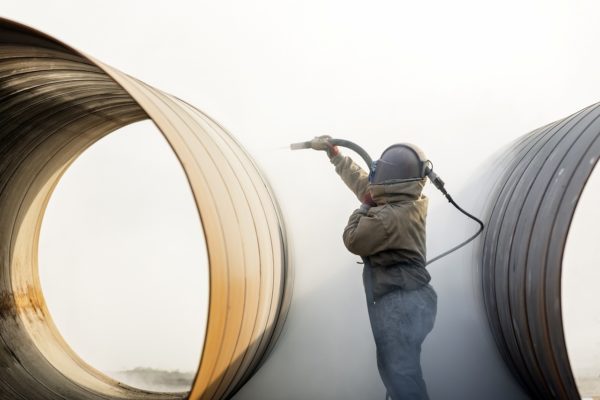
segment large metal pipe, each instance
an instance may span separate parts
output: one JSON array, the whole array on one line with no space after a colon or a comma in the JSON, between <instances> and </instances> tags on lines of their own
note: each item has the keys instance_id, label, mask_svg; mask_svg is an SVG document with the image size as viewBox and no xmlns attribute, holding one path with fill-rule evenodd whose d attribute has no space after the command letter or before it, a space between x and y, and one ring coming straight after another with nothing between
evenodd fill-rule
<instances>
[{"instance_id":1,"label":"large metal pipe","mask_svg":"<svg viewBox=\"0 0 600 400\"><path fill-rule=\"evenodd\" d=\"M201 217L209 256L210 294L207 330L201 361L189 398L220 399L231 396L254 373L271 349L280 331L290 299L290 273L283 222L271 190L253 161L231 135L206 115L188 104L105 65L35 30L0 18L0 367L0 399L166 399L185 398L188 394L156 394L125 386L96 371L77 356L59 335L45 305L37 272L37 247L41 221L52 190L74 159L100 138L125 125L148 118L154 122L169 142L184 168Z\"/></svg>"},{"instance_id":2,"label":"large metal pipe","mask_svg":"<svg viewBox=\"0 0 600 400\"><path fill-rule=\"evenodd\" d=\"M483 245L483 288L489 319L498 347L516 375L533 397L540 398L580 399L571 369L565 343L561 306L561 284L562 262L570 225L581 193L600 156L600 107L595 105L529 134L507 149L504 155L504 171L493 194L487 232Z\"/></svg>"}]
</instances>

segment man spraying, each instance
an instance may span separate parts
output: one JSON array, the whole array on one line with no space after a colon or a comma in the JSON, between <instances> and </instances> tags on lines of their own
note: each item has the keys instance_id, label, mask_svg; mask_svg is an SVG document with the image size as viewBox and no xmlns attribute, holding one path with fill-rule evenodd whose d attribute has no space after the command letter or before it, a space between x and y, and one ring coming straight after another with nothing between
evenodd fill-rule
<instances>
[{"instance_id":1,"label":"man spraying","mask_svg":"<svg viewBox=\"0 0 600 400\"><path fill-rule=\"evenodd\" d=\"M363 279L369 317L376 346L378 370L392 400L429 399L420 364L421 345L434 324L437 307L437 295L429 283L431 277L426 269L426 220L428 200L421 192L425 184L428 165L423 152L414 145L400 144L390 146L372 166L369 174L350 158L341 154L338 147L332 144L329 136L320 136L309 142L312 149L326 151L336 171L362 204L351 215L343 234L344 243L349 251L363 258Z\"/></svg>"}]
</instances>

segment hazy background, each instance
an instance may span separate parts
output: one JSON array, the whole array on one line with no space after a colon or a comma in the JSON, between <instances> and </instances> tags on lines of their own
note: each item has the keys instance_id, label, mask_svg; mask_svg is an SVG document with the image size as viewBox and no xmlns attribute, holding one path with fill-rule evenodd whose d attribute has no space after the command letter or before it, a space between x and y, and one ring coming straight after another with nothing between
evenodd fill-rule
<instances>
[{"instance_id":1,"label":"hazy background","mask_svg":"<svg viewBox=\"0 0 600 400\"><path fill-rule=\"evenodd\" d=\"M62 178L49 203L41 229L39 255L40 278L49 309L67 342L87 361L103 371L120 371L143 367L158 369L192 371L197 368L205 330L205 319L208 303L208 262L202 229L196 207L183 170L164 138L150 121L130 125L102 139L76 160Z\"/></svg>"},{"instance_id":2,"label":"hazy background","mask_svg":"<svg viewBox=\"0 0 600 400\"><path fill-rule=\"evenodd\" d=\"M427 2L322 0L314 1L189 1L185 2L97 1L0 1L0 14L38 28L158 88L184 99L218 120L242 142L261 166L274 188L285 216L296 266L295 302L310 297L318 282L329 282L341 273L351 276L353 285L336 288L336 296L344 300L361 294L360 269L347 269L356 260L346 252L340 238L347 216L357 204L348 191L341 185L322 153L286 151L287 144L325 133L359 142L375 157L389 144L401 141L416 142L427 152L452 193L458 193L484 160L505 143L533 129L567 115L600 99L599 57L598 52L600 3L596 1L431 1ZM172 359L155 356L150 332L136 344L148 346L147 354L106 350L95 345L101 339L113 344L109 337L89 336L77 332L82 349L89 340L87 357L103 360L105 368L150 364L166 368L188 365L187 351L197 347L194 337L171 339ZM124 247L108 241L85 254L80 243L88 269L101 269L91 263L110 247L114 259L128 259L136 241L148 231L135 219L125 218L114 222ZM575 327L567 332L600 332L599 320L586 290L574 281L565 281L564 291L570 302L567 310L591 317L571 319ZM172 282L170 300L182 299L181 285L204 285L202 272L194 268L194 249L179 261L188 282ZM141 156L151 163L165 150L146 144L146 136L119 145L129 160ZM95 169L105 170L106 160L84 171L63 189L65 198L77 195ZM598 261L598 254L575 252L568 265L591 274ZM44 224L59 223L71 213L98 213L96 208L84 210L85 202L74 202L70 209L59 210ZM188 236L193 227L174 225L164 229L172 240L196 248ZM575 238L583 248L593 248L592 232L598 221L597 213ZM114 324L123 334L131 328L113 311L116 304L106 304L107 325ZM584 364L600 358L587 347L570 347L573 359L584 359ZM152 246L156 275L168 279L171 266L159 267L161 246ZM451 235L455 228L435 219L428 228ZM82 278L72 274L59 277L64 286L79 287ZM145 181L148 171L132 169L128 182ZM312 315L316 323L330 321L325 305ZM429 188L431 209L448 206ZM60 328L65 334L84 322L73 317ZM170 197L171 204L187 204L185 189ZM95 272L97 286L107 286L114 277ZM174 312L168 318L179 317L181 326L189 327L189 314ZM101 194L107 203L122 189L117 186ZM331 348L332 354L344 359L347 349ZM47 265L47 274L59 274L60 265ZM347 315L335 315L334 319L354 318L357 313L349 310ZM184 291L191 304L197 300L191 289ZM374 361L365 353L366 367L374 370ZM197 216L190 211L188 222L197 223ZM89 307L83 300L69 307ZM87 224L83 217L78 220L82 230ZM444 249L429 248L430 256ZM71 240L90 240L74 234ZM590 275L590 286L599 277ZM134 283L139 272L130 275ZM163 312L151 316L168 317ZM179 310L176 302L169 309ZM366 316L362 315L367 335Z\"/></svg>"}]
</instances>

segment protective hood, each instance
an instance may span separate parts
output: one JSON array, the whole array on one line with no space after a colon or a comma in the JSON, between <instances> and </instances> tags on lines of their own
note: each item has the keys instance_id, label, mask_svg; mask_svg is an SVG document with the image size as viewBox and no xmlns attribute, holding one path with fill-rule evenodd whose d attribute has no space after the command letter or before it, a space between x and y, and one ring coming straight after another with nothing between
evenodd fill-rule
<instances>
[{"instance_id":1,"label":"protective hood","mask_svg":"<svg viewBox=\"0 0 600 400\"><path fill-rule=\"evenodd\" d=\"M426 234L425 229L428 199L421 194L427 178L421 179L390 180L377 184L369 184L367 173L349 157L339 155L332 158L331 162L336 166L336 171L360 201L364 202L365 194L369 193L378 206L370 208L366 214L363 208L357 209L351 216L343 235L345 245L352 253L369 258L370 265L376 268L402 263L408 263L415 266L424 266L426 261Z\"/></svg>"},{"instance_id":2,"label":"protective hood","mask_svg":"<svg viewBox=\"0 0 600 400\"><path fill-rule=\"evenodd\" d=\"M372 198L378 206L379 205L418 200L421 196L423 188L427 180L425 179L412 180L392 181L379 184L370 184L369 188Z\"/></svg>"}]
</instances>

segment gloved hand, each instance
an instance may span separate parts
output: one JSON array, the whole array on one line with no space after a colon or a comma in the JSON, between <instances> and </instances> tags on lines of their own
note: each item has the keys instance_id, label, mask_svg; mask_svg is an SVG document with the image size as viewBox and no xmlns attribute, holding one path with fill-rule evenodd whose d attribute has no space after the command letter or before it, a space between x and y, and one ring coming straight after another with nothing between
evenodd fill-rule
<instances>
[{"instance_id":1,"label":"gloved hand","mask_svg":"<svg viewBox=\"0 0 600 400\"><path fill-rule=\"evenodd\" d=\"M339 154L339 150L338 146L331 144L329 140L333 138L328 135L323 135L314 138L311 142L311 149L317 150L326 151L329 157L332 158Z\"/></svg>"}]
</instances>

